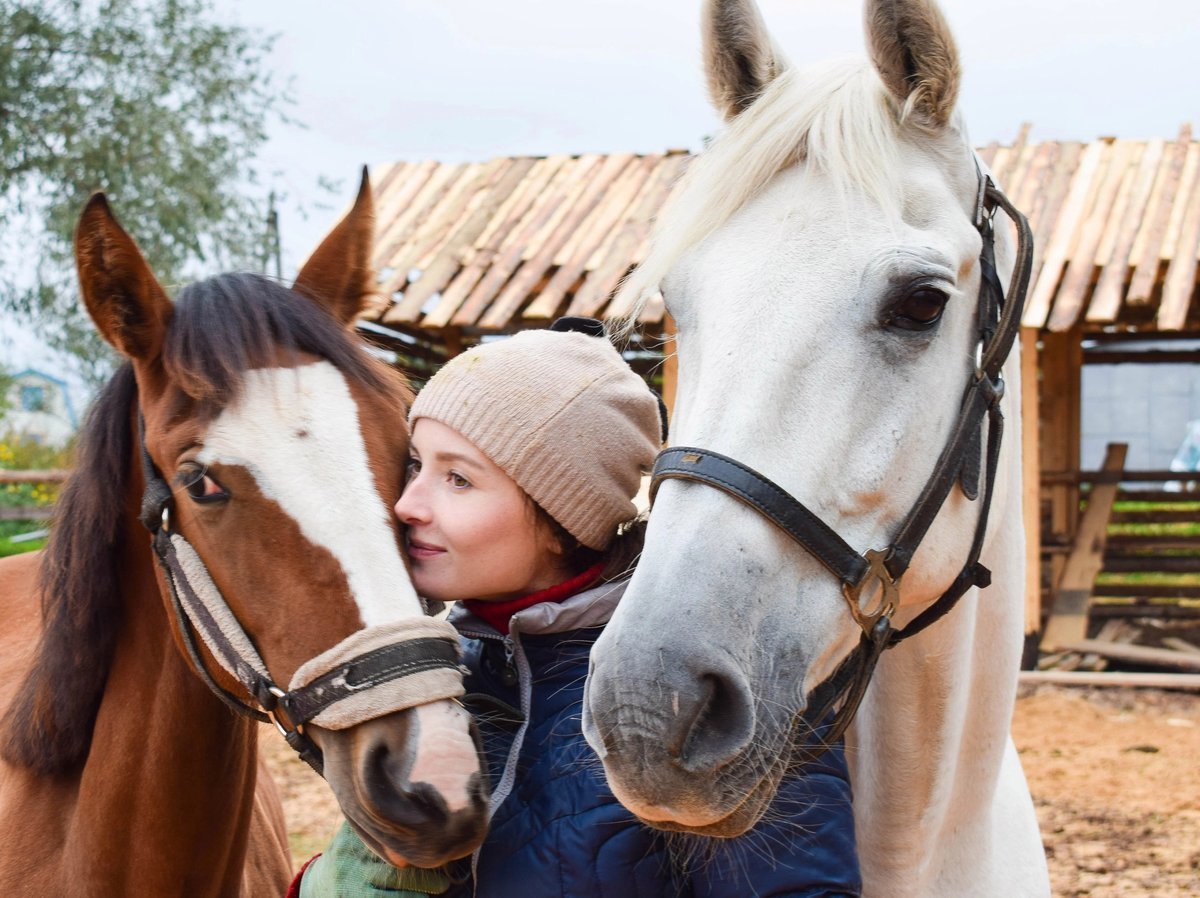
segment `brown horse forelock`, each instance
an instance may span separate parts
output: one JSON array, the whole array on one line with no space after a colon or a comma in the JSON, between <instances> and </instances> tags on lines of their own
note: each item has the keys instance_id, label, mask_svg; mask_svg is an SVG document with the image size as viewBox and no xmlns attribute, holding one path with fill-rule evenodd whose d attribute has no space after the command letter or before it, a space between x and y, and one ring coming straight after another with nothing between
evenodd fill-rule
<instances>
[{"instance_id":1,"label":"brown horse forelock","mask_svg":"<svg viewBox=\"0 0 1200 898\"><path fill-rule=\"evenodd\" d=\"M62 490L40 569L38 583L44 626L35 661L0 726L0 756L45 776L77 771L87 756L123 613L121 572L115 562L128 538L149 538L142 532L126 533L139 497L130 497L136 448L132 422L138 394L133 368L129 363L121 366L93 403L79 436L74 473ZM162 364L168 378L181 392L191 413L208 420L237 397L246 370L277 365L281 357L315 356L331 362L349 378L404 408L413 396L401 374L370 357L343 327L315 303L259 275L225 274L184 288L177 299L164 346Z\"/></svg>"}]
</instances>

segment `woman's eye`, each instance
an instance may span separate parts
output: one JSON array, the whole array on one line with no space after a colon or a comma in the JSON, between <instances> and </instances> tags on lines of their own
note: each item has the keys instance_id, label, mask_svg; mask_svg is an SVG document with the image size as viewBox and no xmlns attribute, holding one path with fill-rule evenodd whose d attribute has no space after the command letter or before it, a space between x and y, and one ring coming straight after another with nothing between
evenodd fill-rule
<instances>
[{"instance_id":1,"label":"woman's eye","mask_svg":"<svg viewBox=\"0 0 1200 898\"><path fill-rule=\"evenodd\" d=\"M931 287L920 287L908 294L900 303L893 307L888 321L889 325L909 330L921 330L929 328L940 319L944 311L949 297L944 291Z\"/></svg>"},{"instance_id":2,"label":"woman's eye","mask_svg":"<svg viewBox=\"0 0 1200 898\"><path fill-rule=\"evenodd\" d=\"M463 476L455 472L450 472L449 478L453 487L461 489L471 486L470 482Z\"/></svg>"},{"instance_id":3,"label":"woman's eye","mask_svg":"<svg viewBox=\"0 0 1200 898\"><path fill-rule=\"evenodd\" d=\"M409 457L406 462L405 467L406 476L409 480L421 472L421 464L420 460L414 457Z\"/></svg>"},{"instance_id":4,"label":"woman's eye","mask_svg":"<svg viewBox=\"0 0 1200 898\"><path fill-rule=\"evenodd\" d=\"M221 501L229 498L229 494L225 490L205 469L198 469L194 474L190 474L184 488L192 500L200 503Z\"/></svg>"}]
</instances>

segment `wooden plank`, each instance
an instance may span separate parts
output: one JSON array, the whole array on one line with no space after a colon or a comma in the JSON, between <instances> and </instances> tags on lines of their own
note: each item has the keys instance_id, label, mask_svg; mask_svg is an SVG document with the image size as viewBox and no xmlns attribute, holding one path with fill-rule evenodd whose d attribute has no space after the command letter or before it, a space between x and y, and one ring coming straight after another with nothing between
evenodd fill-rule
<instances>
[{"instance_id":1,"label":"wooden plank","mask_svg":"<svg viewBox=\"0 0 1200 898\"><path fill-rule=\"evenodd\" d=\"M551 238L555 240L556 250L561 244L557 241L568 239L574 233L574 229L565 235L561 230L561 222L577 208L584 196L588 193L592 178L611 163L612 155L586 155L580 157L573 166L567 166L566 176L560 183L563 200L556 214L544 222L540 231L536 232L523 248L522 262L531 261L543 254ZM585 174L581 164L586 159L595 160L595 166Z\"/></svg>"},{"instance_id":2,"label":"wooden plank","mask_svg":"<svg viewBox=\"0 0 1200 898\"><path fill-rule=\"evenodd\" d=\"M496 259L498 245L509 232L492 227L497 217L509 215L519 218L533 201L537 193L526 188L533 170L547 160L531 160L527 159L509 176L522 179L498 207L484 229L492 231L492 243L480 247L478 239L472 249L463 251L464 265L444 288L437 306L421 321L425 328L443 328L461 311L464 302ZM511 198L519 191L524 192L524 205L511 205ZM494 198L500 198L509 185L499 185L494 193ZM552 169L542 166L548 173ZM486 210L480 210L480 214L486 214ZM525 173L520 172L528 166Z\"/></svg>"},{"instance_id":3,"label":"wooden plank","mask_svg":"<svg viewBox=\"0 0 1200 898\"><path fill-rule=\"evenodd\" d=\"M1200 656L1200 646L1178 637L1167 636L1160 639L1164 645L1177 651Z\"/></svg>"},{"instance_id":4,"label":"wooden plank","mask_svg":"<svg viewBox=\"0 0 1200 898\"><path fill-rule=\"evenodd\" d=\"M580 271L608 234L620 222L661 155L661 153L637 157L622 170L602 196L591 213L584 219L554 256L552 266L557 267L569 266L581 253Z\"/></svg>"},{"instance_id":5,"label":"wooden plank","mask_svg":"<svg viewBox=\"0 0 1200 898\"><path fill-rule=\"evenodd\" d=\"M1115 524L1124 523L1146 524L1151 523L1200 523L1200 509L1176 510L1164 507L1144 510L1118 511L1112 515L1111 522ZM1161 537L1130 534L1120 538L1126 540L1161 539ZM1200 502L1200 496L1191 493L1190 503ZM1114 536L1110 538L1110 543L1119 537ZM1200 535L1194 537L1200 544Z\"/></svg>"},{"instance_id":6,"label":"wooden plank","mask_svg":"<svg viewBox=\"0 0 1200 898\"><path fill-rule=\"evenodd\" d=\"M637 158L633 153L608 155L600 165L596 173L587 179L585 189L554 229L544 234L538 252L525 263L503 290L480 321L481 327L502 329L533 292L535 287L546 275L556 253L585 218L597 205L605 192L621 172Z\"/></svg>"},{"instance_id":7,"label":"wooden plank","mask_svg":"<svg viewBox=\"0 0 1200 898\"><path fill-rule=\"evenodd\" d=\"M1110 552L1103 559L1103 571L1107 573L1163 573L1192 574L1200 572L1200 557L1193 555L1164 555L1158 554L1134 555Z\"/></svg>"},{"instance_id":8,"label":"wooden plank","mask_svg":"<svg viewBox=\"0 0 1200 898\"><path fill-rule=\"evenodd\" d=\"M385 266L394 270L393 276L384 280L384 290L389 293L403 288L409 272L415 267L417 258L424 253L416 247L416 241L428 236L429 224L442 221L441 210L444 204L460 190L462 184L474 182L479 165L464 163L443 166L430 180L426 187L410 207L418 211L410 213L408 209L402 216L406 223L402 231L395 235L385 259Z\"/></svg>"},{"instance_id":9,"label":"wooden plank","mask_svg":"<svg viewBox=\"0 0 1200 898\"><path fill-rule=\"evenodd\" d=\"M1049 531L1043 537L1043 541L1053 538L1070 543L1075 531L1079 508L1079 492L1077 481L1049 484L1045 472L1062 470L1073 471L1078 470L1081 435L1081 338L1077 330L1065 334L1048 332L1042 334L1042 349L1040 355L1041 380L1037 412L1040 429L1040 481L1047 487L1044 494L1050 505ZM1055 557L1050 564L1050 590L1056 588L1066 561L1065 557Z\"/></svg>"},{"instance_id":10,"label":"wooden plank","mask_svg":"<svg viewBox=\"0 0 1200 898\"><path fill-rule=\"evenodd\" d=\"M71 472L69 469L26 470L0 469L0 484L48 483L63 482L68 478Z\"/></svg>"},{"instance_id":11,"label":"wooden plank","mask_svg":"<svg viewBox=\"0 0 1200 898\"><path fill-rule=\"evenodd\" d=\"M598 208L577 231L579 237L569 242L554 260L560 266L547 285L523 314L524 318L549 318L556 312L570 290L584 274L587 264L607 241L611 230L626 220L631 207L662 156L653 155L637 160L626 169L620 181L611 188L604 208ZM574 244L573 252L564 254Z\"/></svg>"},{"instance_id":12,"label":"wooden plank","mask_svg":"<svg viewBox=\"0 0 1200 898\"><path fill-rule=\"evenodd\" d=\"M1034 258L1030 284L1031 288L1035 285L1041 259L1052 235L1053 217L1057 212L1062 195L1078 156L1080 144L1067 145L1056 142L1044 142L1038 146L1030 163L1029 171L1022 182L1019 198L1014 200L1027 216L1034 234ZM1022 322L1025 326L1034 326L1040 329L1045 323L1044 315L1034 323L1035 315L1031 315L1028 309L1023 313ZM1043 226L1041 222L1049 207L1051 211L1050 224Z\"/></svg>"},{"instance_id":13,"label":"wooden plank","mask_svg":"<svg viewBox=\"0 0 1200 898\"><path fill-rule=\"evenodd\" d=\"M1185 197L1181 197L1177 207L1183 204L1178 234L1170 250L1170 261L1164 283L1161 302L1156 317L1157 328L1161 331L1178 331L1184 328L1188 312L1195 289L1198 258L1197 253L1200 248L1200 178L1194 165L1191 186ZM1200 166L1200 146L1192 145L1192 154Z\"/></svg>"},{"instance_id":14,"label":"wooden plank","mask_svg":"<svg viewBox=\"0 0 1200 898\"><path fill-rule=\"evenodd\" d=\"M1046 684L1097 687L1173 689L1186 690L1200 690L1200 674L1129 672L1050 671L1020 671L1019 683L1023 685Z\"/></svg>"},{"instance_id":15,"label":"wooden plank","mask_svg":"<svg viewBox=\"0 0 1200 898\"><path fill-rule=\"evenodd\" d=\"M485 164L468 164L446 188L436 205L429 209L428 213L412 232L404 244L395 251L391 264L396 268L424 270L430 266L449 240L456 234L458 226L471 209L475 208L504 171L511 166L511 159L499 158Z\"/></svg>"},{"instance_id":16,"label":"wooden plank","mask_svg":"<svg viewBox=\"0 0 1200 898\"><path fill-rule=\"evenodd\" d=\"M678 365L676 336L677 328L674 319L668 315L663 320L664 341L663 346L664 359L663 364L663 380L662 397L668 411L668 420L674 409L678 386Z\"/></svg>"},{"instance_id":17,"label":"wooden plank","mask_svg":"<svg viewBox=\"0 0 1200 898\"><path fill-rule=\"evenodd\" d=\"M493 220L477 240L475 250L495 253L499 252L507 238L519 224L530 208L543 193L560 169L572 159L569 155L561 154L537 159L526 176L510 196L498 209Z\"/></svg>"},{"instance_id":18,"label":"wooden plank","mask_svg":"<svg viewBox=\"0 0 1200 898\"><path fill-rule=\"evenodd\" d=\"M396 269L395 258L429 216L435 213L437 206L449 188L464 171L466 164L442 164L435 169L417 192L395 218L381 242L385 247L380 255L382 267ZM402 288L409 272L396 270L392 278L384 279L385 289L391 292Z\"/></svg>"},{"instance_id":19,"label":"wooden plank","mask_svg":"<svg viewBox=\"0 0 1200 898\"><path fill-rule=\"evenodd\" d=\"M1148 364L1200 364L1200 350L1173 350L1130 352L1098 350L1084 350L1084 364L1121 364L1125 363Z\"/></svg>"},{"instance_id":20,"label":"wooden plank","mask_svg":"<svg viewBox=\"0 0 1200 898\"><path fill-rule=\"evenodd\" d=\"M1022 458L1022 480L1023 522L1026 542L1025 597L1025 634L1036 633L1041 625L1041 528L1039 467L1040 451L1040 434L1038 416L1038 330L1021 327L1019 347L1021 363L1021 411L1020 415Z\"/></svg>"},{"instance_id":21,"label":"wooden plank","mask_svg":"<svg viewBox=\"0 0 1200 898\"><path fill-rule=\"evenodd\" d=\"M625 224L601 251L600 258L591 261L592 271L576 294L567 312L572 315L597 316L611 297L620 282L636 261L635 253L650 232L652 219L668 198L690 157L675 155L662 159L656 171L644 188L638 201L629 214ZM604 317L614 317L610 310Z\"/></svg>"},{"instance_id":22,"label":"wooden plank","mask_svg":"<svg viewBox=\"0 0 1200 898\"><path fill-rule=\"evenodd\" d=\"M1200 471L1173 471L1168 469L1105 471L1071 470L1044 470L1041 476L1043 484L1056 483L1097 483L1177 481L1188 483L1200 480ZM1178 497L1178 501L1200 501L1200 497L1186 498L1187 493L1167 493ZM1139 498L1139 492L1130 491L1122 497L1136 502Z\"/></svg>"},{"instance_id":23,"label":"wooden plank","mask_svg":"<svg viewBox=\"0 0 1200 898\"><path fill-rule=\"evenodd\" d=\"M390 200L396 211L387 218L377 218L374 264L376 268L385 268L392 251L423 207L423 194L442 167L438 162L427 161L419 164L406 173L402 181L398 181L396 189Z\"/></svg>"},{"instance_id":24,"label":"wooden plank","mask_svg":"<svg viewBox=\"0 0 1200 898\"><path fill-rule=\"evenodd\" d=\"M1017 135L1012 144L1002 158L997 157L993 162L988 162L994 182L1000 186L1013 185L1017 183L1013 176L1016 164L1025 153L1028 147L1028 141L1032 128L1031 123L1026 122L1021 125Z\"/></svg>"},{"instance_id":25,"label":"wooden plank","mask_svg":"<svg viewBox=\"0 0 1200 898\"><path fill-rule=\"evenodd\" d=\"M53 507L47 506L18 506L14 507L0 506L0 521L20 521L24 520L35 521L42 521L51 519L53 512Z\"/></svg>"},{"instance_id":26,"label":"wooden plank","mask_svg":"<svg viewBox=\"0 0 1200 898\"><path fill-rule=\"evenodd\" d=\"M1146 214L1131 252L1134 271L1125 302L1130 306L1147 305L1151 300L1161 261L1161 251L1176 194L1182 178L1191 140L1191 126L1185 126L1167 154L1150 198Z\"/></svg>"},{"instance_id":27,"label":"wooden plank","mask_svg":"<svg viewBox=\"0 0 1200 898\"><path fill-rule=\"evenodd\" d=\"M1200 657L1171 649L1166 649L1112 642L1094 639L1083 639L1065 647L1068 651L1089 652L1127 663L1143 664L1190 672L1200 672Z\"/></svg>"},{"instance_id":28,"label":"wooden plank","mask_svg":"<svg viewBox=\"0 0 1200 898\"><path fill-rule=\"evenodd\" d=\"M473 326L520 265L527 245L542 228L545 222L553 218L566 199L561 184L574 176L573 170L581 165L589 171L597 165L598 157L593 156L567 161L557 167L543 189L530 197L529 207L500 244L494 259L487 264L486 271L470 289L451 321L454 326Z\"/></svg>"},{"instance_id":29,"label":"wooden plank","mask_svg":"<svg viewBox=\"0 0 1200 898\"><path fill-rule=\"evenodd\" d=\"M488 193L484 202L474 209L469 217L457 225L453 233L443 246L441 252L423 272L419 280L408 287L401 301L390 310L384 320L415 320L424 305L434 294L443 289L462 268L464 256L469 252L478 236L487 225L495 210L509 193L516 188L532 164L532 160L524 159L513 165L505 167L501 178ZM496 172L480 173L480 178L489 179Z\"/></svg>"},{"instance_id":30,"label":"wooden plank","mask_svg":"<svg viewBox=\"0 0 1200 898\"><path fill-rule=\"evenodd\" d=\"M1073 177L1061 212L1053 221L1053 231L1035 276L1034 284L1026 309L1026 317L1041 323L1047 321L1064 266L1073 248L1091 196L1093 185L1107 146L1103 141L1096 141L1086 146ZM1059 326L1051 329L1060 332L1066 328ZM1077 316L1070 316L1069 328ZM1046 218L1048 225L1052 219Z\"/></svg>"},{"instance_id":31,"label":"wooden plank","mask_svg":"<svg viewBox=\"0 0 1200 898\"><path fill-rule=\"evenodd\" d=\"M1086 634L1087 610L1096 577L1102 569L1108 522L1117 493L1116 485L1097 485L1092 492L1054 595L1051 611L1040 645L1043 651L1059 650L1083 638ZM1127 444L1111 443L1108 447L1103 467L1107 471L1122 471L1127 452Z\"/></svg>"},{"instance_id":32,"label":"wooden plank","mask_svg":"<svg viewBox=\"0 0 1200 898\"><path fill-rule=\"evenodd\" d=\"M1093 592L1095 596L1101 596L1113 598L1125 598L1141 600L1165 599L1200 600L1200 586L1183 584L1109 583L1102 582L1095 585Z\"/></svg>"},{"instance_id":33,"label":"wooden plank","mask_svg":"<svg viewBox=\"0 0 1200 898\"><path fill-rule=\"evenodd\" d=\"M1051 330L1060 331L1067 330L1075 324L1084 308L1084 303L1095 276L1098 249L1104 232L1108 226L1117 197L1123 183L1127 181L1133 147L1126 142L1109 145L1106 159L1101 164L1101 169L1092 201L1089 205L1076 247L1072 253L1048 321Z\"/></svg>"}]
</instances>

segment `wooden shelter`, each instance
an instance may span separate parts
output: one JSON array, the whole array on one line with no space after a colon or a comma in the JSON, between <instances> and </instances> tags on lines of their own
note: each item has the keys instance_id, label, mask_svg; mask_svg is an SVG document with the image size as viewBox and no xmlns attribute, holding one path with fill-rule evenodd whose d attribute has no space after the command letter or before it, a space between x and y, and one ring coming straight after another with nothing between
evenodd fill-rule
<instances>
[{"instance_id":1,"label":"wooden shelter","mask_svg":"<svg viewBox=\"0 0 1200 898\"><path fill-rule=\"evenodd\" d=\"M1200 337L1196 284L1200 245L1200 147L1186 126L1174 140L1030 143L1026 126L1011 146L990 145L979 150L1014 203L1028 215L1036 236L1034 276L1022 330L1026 510L1030 550L1027 621L1032 632L1043 614L1042 593L1054 593L1067 562L1059 548L1076 537L1080 516L1080 369L1086 361L1200 360L1198 352L1124 353L1110 351L1124 339ZM651 222L692 157L683 151L661 153L501 158L477 164L395 163L374 171L378 223L375 262L382 273L379 297L360 322L362 332L398 350L419 376L483 337L543 326L562 314L615 318L629 312L612 301L621 278L644 257ZM660 299L641 312L633 356L643 372L657 371L668 405L675 392L669 354L672 326ZM1047 545L1048 569L1038 564Z\"/></svg>"}]
</instances>

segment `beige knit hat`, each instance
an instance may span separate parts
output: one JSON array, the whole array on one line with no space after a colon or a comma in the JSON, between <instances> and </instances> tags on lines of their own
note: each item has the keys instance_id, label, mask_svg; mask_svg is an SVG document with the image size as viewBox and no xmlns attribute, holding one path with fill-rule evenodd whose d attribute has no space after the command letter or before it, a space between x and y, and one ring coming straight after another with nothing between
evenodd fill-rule
<instances>
[{"instance_id":1,"label":"beige knit hat","mask_svg":"<svg viewBox=\"0 0 1200 898\"><path fill-rule=\"evenodd\" d=\"M537 330L481 345L456 356L435 374L417 397L408 416L411 425L421 418L435 419L461 433L511 477L546 512L584 545L600 550L607 547L620 524L636 517L634 502L642 473L650 468L662 442L657 398L605 338L574 332Z\"/></svg>"}]
</instances>

